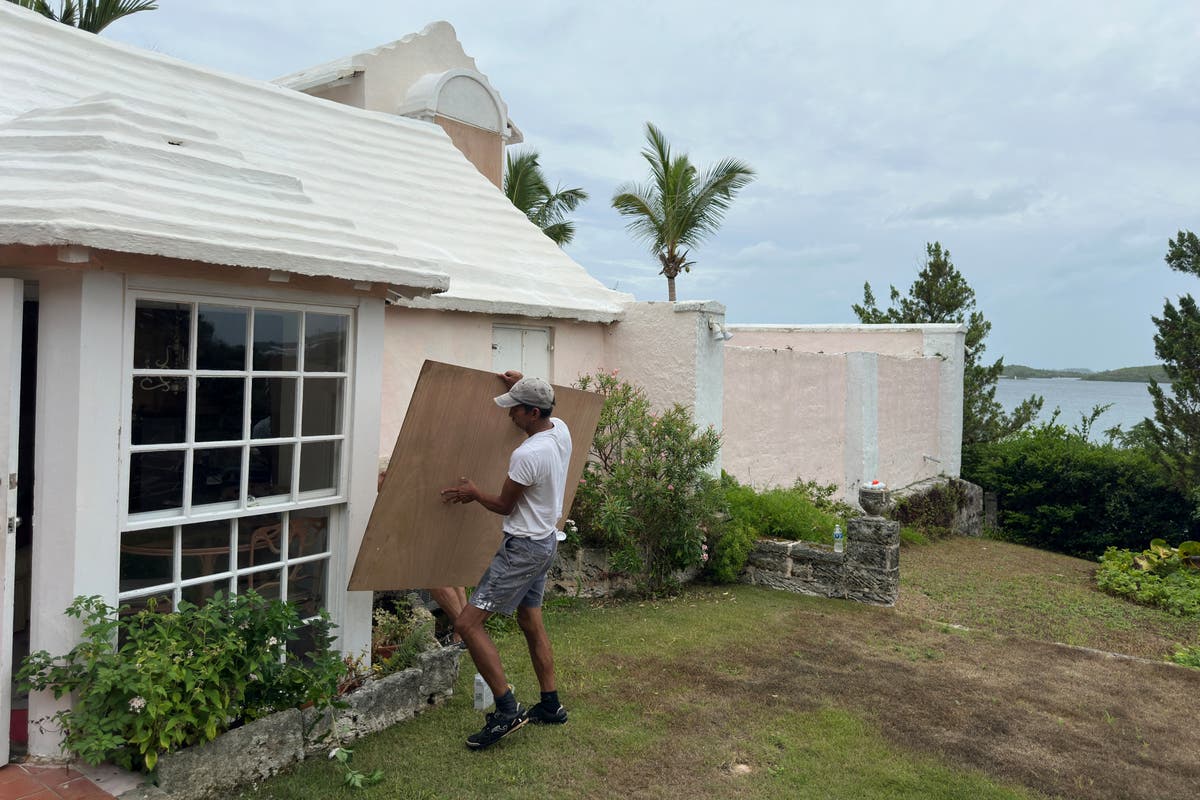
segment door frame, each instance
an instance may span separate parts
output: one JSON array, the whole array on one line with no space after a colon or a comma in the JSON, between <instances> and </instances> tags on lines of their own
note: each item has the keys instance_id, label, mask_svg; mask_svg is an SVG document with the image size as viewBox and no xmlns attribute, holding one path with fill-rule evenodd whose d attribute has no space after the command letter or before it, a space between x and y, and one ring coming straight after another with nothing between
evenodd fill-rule
<instances>
[{"instance_id":1,"label":"door frame","mask_svg":"<svg viewBox=\"0 0 1200 800\"><path fill-rule=\"evenodd\" d=\"M21 370L21 356L24 303L24 281L0 277L0 376L8 379L8 391L0 390L0 527L4 535L3 546L0 550L0 765L7 764L10 753L10 725L13 701L12 695L14 606L15 582L15 551L17 520L17 479Z\"/></svg>"}]
</instances>

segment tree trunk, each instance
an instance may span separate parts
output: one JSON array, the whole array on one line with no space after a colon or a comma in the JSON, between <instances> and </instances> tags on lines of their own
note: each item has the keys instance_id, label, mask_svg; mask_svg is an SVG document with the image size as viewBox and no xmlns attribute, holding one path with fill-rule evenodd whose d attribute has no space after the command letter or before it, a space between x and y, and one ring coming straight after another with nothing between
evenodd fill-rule
<instances>
[{"instance_id":1,"label":"tree trunk","mask_svg":"<svg viewBox=\"0 0 1200 800\"><path fill-rule=\"evenodd\" d=\"M676 302L675 276L667 275L668 289L668 302Z\"/></svg>"}]
</instances>

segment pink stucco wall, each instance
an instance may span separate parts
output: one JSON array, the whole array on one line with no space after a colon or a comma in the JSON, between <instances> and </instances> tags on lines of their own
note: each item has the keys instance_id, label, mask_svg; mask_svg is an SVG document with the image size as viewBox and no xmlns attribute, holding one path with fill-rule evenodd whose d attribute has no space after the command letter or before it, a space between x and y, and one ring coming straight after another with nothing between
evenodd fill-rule
<instances>
[{"instance_id":1,"label":"pink stucco wall","mask_svg":"<svg viewBox=\"0 0 1200 800\"><path fill-rule=\"evenodd\" d=\"M878 478L896 489L941 474L957 476L960 469L964 327L951 325L823 326L728 326L735 338L725 352L723 467L738 479L759 486L787 485L799 479L838 484L843 498L852 500L860 483Z\"/></svg>"},{"instance_id":2,"label":"pink stucco wall","mask_svg":"<svg viewBox=\"0 0 1200 800\"><path fill-rule=\"evenodd\" d=\"M740 480L758 486L786 486L799 479L842 484L844 473L843 465L845 444L847 371L845 359L785 350L727 346L725 354L725 392L722 458L724 469Z\"/></svg>"},{"instance_id":3,"label":"pink stucco wall","mask_svg":"<svg viewBox=\"0 0 1200 800\"><path fill-rule=\"evenodd\" d=\"M878 420L877 425L878 455L877 478L897 487L938 474L941 460L938 450L938 433L941 413L938 401L939 361L935 359L880 357L877 362L878 400Z\"/></svg>"},{"instance_id":4,"label":"pink stucco wall","mask_svg":"<svg viewBox=\"0 0 1200 800\"><path fill-rule=\"evenodd\" d=\"M735 343L740 346L765 347L787 349L801 352L820 353L872 352L882 355L923 356L924 334L920 328L906 325L883 325L866 327L861 325L805 325L801 326L755 325L736 325L729 328L735 332Z\"/></svg>"}]
</instances>

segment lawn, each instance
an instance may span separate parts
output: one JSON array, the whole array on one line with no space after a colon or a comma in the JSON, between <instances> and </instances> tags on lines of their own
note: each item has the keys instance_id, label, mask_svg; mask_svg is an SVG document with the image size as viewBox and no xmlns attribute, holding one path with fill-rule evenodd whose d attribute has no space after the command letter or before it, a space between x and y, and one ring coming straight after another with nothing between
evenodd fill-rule
<instances>
[{"instance_id":1,"label":"lawn","mask_svg":"<svg viewBox=\"0 0 1200 800\"><path fill-rule=\"evenodd\" d=\"M1001 543L956 541L905 549L901 562L905 585L897 609L881 609L748 587L698 588L667 602L589 604L561 601L546 612L556 647L562 696L572 716L566 727L527 727L483 753L466 752L462 740L482 723L470 706L471 662L464 656L456 697L446 705L358 743L353 763L363 770L384 769L385 783L365 790L342 790L334 763L313 760L246 793L245 798L382 798L900 798L1184 798L1200 784L1200 737L1189 706L1200 691L1200 671L1055 645L1030 636L1111 650L1112 641L1141 642L1142 654L1153 652L1152 639L1116 639L1109 636L1147 625L1165 642L1177 620L1121 603L1114 612L1074 612L1074 591L1105 609L1113 598L1087 592L1084 570L1058 587L1060 600L1035 601L1036 587L1082 563L1066 558L1049 574L1044 564L1020 581L1018 565L1039 560ZM519 633L501 636L500 647L521 699L532 699L536 688Z\"/></svg>"}]
</instances>

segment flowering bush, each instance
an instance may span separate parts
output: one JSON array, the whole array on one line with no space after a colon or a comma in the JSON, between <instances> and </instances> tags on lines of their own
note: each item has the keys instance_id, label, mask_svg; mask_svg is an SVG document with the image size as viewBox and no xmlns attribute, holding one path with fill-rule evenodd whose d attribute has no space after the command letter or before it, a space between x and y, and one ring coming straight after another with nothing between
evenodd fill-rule
<instances>
[{"instance_id":1,"label":"flowering bush","mask_svg":"<svg viewBox=\"0 0 1200 800\"><path fill-rule=\"evenodd\" d=\"M613 567L637 577L646 592L656 594L675 588L677 571L702 565L708 560L707 534L720 525L721 499L717 481L705 472L719 452L720 436L711 428L700 432L686 409L678 405L658 415L652 413L645 392L607 372L580 378L577 387L604 395L605 402L584 475L576 494L574 517L582 542L607 547Z\"/></svg>"},{"instance_id":2,"label":"flowering bush","mask_svg":"<svg viewBox=\"0 0 1200 800\"><path fill-rule=\"evenodd\" d=\"M279 709L310 703L320 706L332 705L338 681L345 669L339 654L330 650L330 624L326 616L302 624L293 605L248 593L228 598L219 593L201 608L184 601L174 614L159 613L152 601L147 608L131 614L106 605L99 596L78 597L64 613L83 622L82 641L66 654L55 658L44 650L31 653L17 676L27 689L53 692L56 698L73 692L75 705L49 719L65 732L65 748L92 765L108 760L126 768L153 770L162 753L211 740L235 723L255 719ZM305 627L310 646L302 659L289 644L298 640Z\"/></svg>"}]
</instances>

